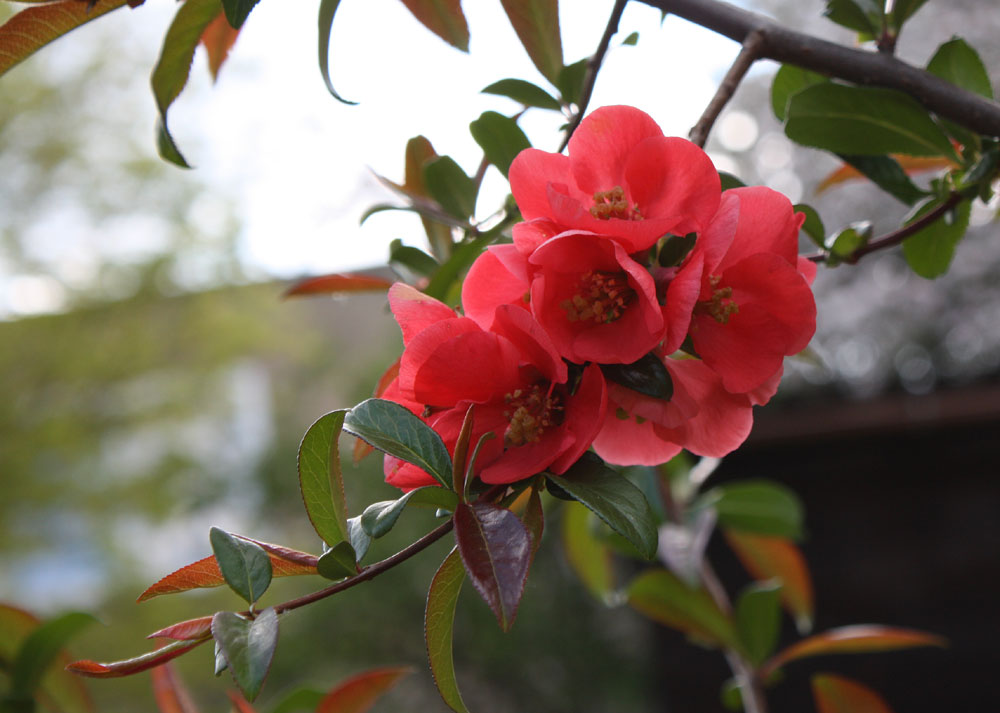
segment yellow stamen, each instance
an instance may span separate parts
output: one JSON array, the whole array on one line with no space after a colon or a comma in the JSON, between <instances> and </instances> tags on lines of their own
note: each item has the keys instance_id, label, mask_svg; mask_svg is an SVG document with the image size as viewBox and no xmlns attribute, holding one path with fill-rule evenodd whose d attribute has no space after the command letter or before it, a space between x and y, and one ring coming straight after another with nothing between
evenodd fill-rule
<instances>
[{"instance_id":1,"label":"yellow stamen","mask_svg":"<svg viewBox=\"0 0 1000 713\"><path fill-rule=\"evenodd\" d=\"M590 271L581 276L578 292L569 299L561 301L560 306L566 313L568 320L572 322L592 320L597 323L610 323L620 318L626 309L636 298L635 290L629 285L626 273L616 272Z\"/></svg>"},{"instance_id":2,"label":"yellow stamen","mask_svg":"<svg viewBox=\"0 0 1000 713\"><path fill-rule=\"evenodd\" d=\"M620 186L616 186L612 189L607 191L599 191L594 194L594 205L590 208L590 212L593 217L604 220L615 218L630 220L640 220L644 219L636 206L630 206L625 197L624 189Z\"/></svg>"}]
</instances>

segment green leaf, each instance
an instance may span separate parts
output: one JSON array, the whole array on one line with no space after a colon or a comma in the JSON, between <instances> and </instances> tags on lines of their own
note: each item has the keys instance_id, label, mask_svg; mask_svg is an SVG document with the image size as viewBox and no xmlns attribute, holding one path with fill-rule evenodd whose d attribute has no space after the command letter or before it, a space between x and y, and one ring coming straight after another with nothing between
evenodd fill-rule
<instances>
[{"instance_id":1,"label":"green leaf","mask_svg":"<svg viewBox=\"0 0 1000 713\"><path fill-rule=\"evenodd\" d=\"M341 0L320 0L318 20L319 35L318 46L318 58L319 66L326 88L333 97L344 104L356 106L357 102L347 100L341 97L332 85L329 68L329 53L330 39L334 17Z\"/></svg>"},{"instance_id":2,"label":"green leaf","mask_svg":"<svg viewBox=\"0 0 1000 713\"><path fill-rule=\"evenodd\" d=\"M893 4L890 16L890 20L892 27L898 32L902 28L903 24L925 4L926 0L896 0Z\"/></svg>"},{"instance_id":3,"label":"green leaf","mask_svg":"<svg viewBox=\"0 0 1000 713\"><path fill-rule=\"evenodd\" d=\"M632 32L620 43L624 46L633 46L637 45L639 38L639 32Z\"/></svg>"},{"instance_id":4,"label":"green leaf","mask_svg":"<svg viewBox=\"0 0 1000 713\"><path fill-rule=\"evenodd\" d=\"M270 585L272 577L272 564L267 552L257 544L246 540L237 538L218 528L212 527L210 531L210 540L215 558L226 582L231 588L251 605L257 601Z\"/></svg>"},{"instance_id":5,"label":"green leaf","mask_svg":"<svg viewBox=\"0 0 1000 713\"><path fill-rule=\"evenodd\" d=\"M565 554L569 564L585 587L593 596L606 605L612 602L615 589L615 579L610 549L593 534L589 522L593 515L587 508L576 502L569 502L562 508L562 541Z\"/></svg>"},{"instance_id":6,"label":"green leaf","mask_svg":"<svg viewBox=\"0 0 1000 713\"><path fill-rule=\"evenodd\" d=\"M420 488L409 492L396 500L390 501L384 501L373 503L366 508L361 517L361 525L365 532L373 538L378 538L388 533L395 524L409 500ZM433 489L440 490L437 486L425 486Z\"/></svg>"},{"instance_id":7,"label":"green leaf","mask_svg":"<svg viewBox=\"0 0 1000 713\"><path fill-rule=\"evenodd\" d=\"M545 90L532 83L520 79L508 78L493 83L483 89L482 93L505 96L526 106L530 106L557 111L561 110L561 104Z\"/></svg>"},{"instance_id":8,"label":"green leaf","mask_svg":"<svg viewBox=\"0 0 1000 713\"><path fill-rule=\"evenodd\" d=\"M649 560L655 556L657 546L657 533L655 517L643 493L625 477L605 464L598 456L588 452L561 476L547 476L548 480L594 512L616 532L632 543L641 554Z\"/></svg>"},{"instance_id":9,"label":"green leaf","mask_svg":"<svg viewBox=\"0 0 1000 713\"><path fill-rule=\"evenodd\" d=\"M786 118L786 112L789 99L795 94L813 85L825 83L829 83L829 79L823 75L791 65L786 64L780 67L773 80L771 90L771 107L778 120L783 122Z\"/></svg>"},{"instance_id":10,"label":"green leaf","mask_svg":"<svg viewBox=\"0 0 1000 713\"><path fill-rule=\"evenodd\" d=\"M581 97L583 83L586 75L588 59L583 59L566 66L561 70L555 83L561 94L563 100L568 104L579 104Z\"/></svg>"},{"instance_id":11,"label":"green leaf","mask_svg":"<svg viewBox=\"0 0 1000 713\"><path fill-rule=\"evenodd\" d=\"M903 252L906 260L913 271L922 277L932 279L944 274L952 261L956 247L968 228L971 211L971 201L963 201L957 207L915 234L903 241ZM905 223L911 224L940 205L940 201L932 200L920 207Z\"/></svg>"},{"instance_id":12,"label":"green leaf","mask_svg":"<svg viewBox=\"0 0 1000 713\"><path fill-rule=\"evenodd\" d=\"M317 572L326 579L339 580L357 574L356 560L358 559L354 549L350 543L345 541L337 544L322 555L317 562Z\"/></svg>"},{"instance_id":13,"label":"green leaf","mask_svg":"<svg viewBox=\"0 0 1000 713\"><path fill-rule=\"evenodd\" d=\"M454 284L473 262L481 255L485 248L493 242L493 237L485 236L457 246L452 254L431 280L424 292L431 297L444 301Z\"/></svg>"},{"instance_id":14,"label":"green leaf","mask_svg":"<svg viewBox=\"0 0 1000 713\"><path fill-rule=\"evenodd\" d=\"M344 419L344 430L360 438L379 450L413 464L424 470L447 488L452 488L451 458L446 447L438 434L403 406L394 402L373 398L363 402L349 411Z\"/></svg>"},{"instance_id":15,"label":"green leaf","mask_svg":"<svg viewBox=\"0 0 1000 713\"><path fill-rule=\"evenodd\" d=\"M423 167L425 183L429 193L448 214L460 219L466 219L474 215L477 191L476 184L450 156L440 156L425 163Z\"/></svg>"},{"instance_id":16,"label":"green leaf","mask_svg":"<svg viewBox=\"0 0 1000 713\"><path fill-rule=\"evenodd\" d=\"M10 693L13 698L30 698L38 687L46 673L66 644L86 627L98 620L91 615L81 612L71 612L44 622L32 631L22 642L14 658L10 671L11 686Z\"/></svg>"},{"instance_id":17,"label":"green leaf","mask_svg":"<svg viewBox=\"0 0 1000 713\"><path fill-rule=\"evenodd\" d=\"M769 582L751 584L744 589L737 600L735 608L736 628L750 662L756 666L763 662L774 650L777 644L780 632L780 607L782 586L780 581L773 580Z\"/></svg>"},{"instance_id":18,"label":"green leaf","mask_svg":"<svg viewBox=\"0 0 1000 713\"><path fill-rule=\"evenodd\" d=\"M454 514L455 536L462 561L475 588L493 612L502 630L509 631L514 622L527 577L532 555L532 539L526 527L513 511L483 502L474 504L458 503Z\"/></svg>"},{"instance_id":19,"label":"green leaf","mask_svg":"<svg viewBox=\"0 0 1000 713\"><path fill-rule=\"evenodd\" d=\"M793 209L806 215L806 219L802 226L801 230L806 233L813 242L820 247L825 247L825 227L819 214L813 207L805 204L796 204Z\"/></svg>"},{"instance_id":20,"label":"green leaf","mask_svg":"<svg viewBox=\"0 0 1000 713\"><path fill-rule=\"evenodd\" d=\"M697 236L695 233L690 233L684 236L670 235L666 237L661 246L657 258L659 265L666 267L678 266L694 247ZM672 393L672 382L670 389ZM669 373L667 377L669 380Z\"/></svg>"},{"instance_id":21,"label":"green leaf","mask_svg":"<svg viewBox=\"0 0 1000 713\"><path fill-rule=\"evenodd\" d=\"M189 167L179 151L169 132L167 121L167 111L187 83L195 50L205 29L222 11L221 0L186 0L179 8L164 38L160 55L151 77L152 88L159 112L158 147L163 158L185 168Z\"/></svg>"},{"instance_id":22,"label":"green leaf","mask_svg":"<svg viewBox=\"0 0 1000 713\"><path fill-rule=\"evenodd\" d=\"M861 156L841 155L842 159L888 193L907 205L911 205L927 195L926 191L922 190L912 182L898 162L890 156Z\"/></svg>"},{"instance_id":23,"label":"green leaf","mask_svg":"<svg viewBox=\"0 0 1000 713\"><path fill-rule=\"evenodd\" d=\"M483 150L486 157L506 178L512 161L523 150L530 147L530 142L515 120L493 111L487 111L470 124L470 132L475 140Z\"/></svg>"},{"instance_id":24,"label":"green leaf","mask_svg":"<svg viewBox=\"0 0 1000 713\"><path fill-rule=\"evenodd\" d=\"M785 486L767 480L749 480L717 487L705 494L704 501L715 508L720 525L734 530L788 538L797 540L802 538L803 508L797 496Z\"/></svg>"},{"instance_id":25,"label":"green leaf","mask_svg":"<svg viewBox=\"0 0 1000 713\"><path fill-rule=\"evenodd\" d=\"M880 23L874 23L870 15L870 8L863 9L861 5L867 6L871 4L863 1L860 5L854 0L827 0L827 5L823 15L833 22L847 28L862 33L874 36L878 35L880 30Z\"/></svg>"},{"instance_id":26,"label":"green leaf","mask_svg":"<svg viewBox=\"0 0 1000 713\"><path fill-rule=\"evenodd\" d=\"M260 0L222 0L223 7L228 23L235 29L240 29L250 13Z\"/></svg>"},{"instance_id":27,"label":"green leaf","mask_svg":"<svg viewBox=\"0 0 1000 713\"><path fill-rule=\"evenodd\" d=\"M469 713L458 688L454 665L453 648L453 635L454 617L459 594L465 578L465 569L457 547L448 555L432 579L426 602L424 631L430 667L438 690L446 704L457 713Z\"/></svg>"},{"instance_id":28,"label":"green leaf","mask_svg":"<svg viewBox=\"0 0 1000 713\"><path fill-rule=\"evenodd\" d=\"M462 11L460 0L402 0L403 3L422 24L452 46L464 52L468 52L470 35L466 19Z\"/></svg>"},{"instance_id":29,"label":"green leaf","mask_svg":"<svg viewBox=\"0 0 1000 713\"><path fill-rule=\"evenodd\" d=\"M535 66L546 79L556 84L563 66L563 58L560 31L558 0L500 0L521 42Z\"/></svg>"},{"instance_id":30,"label":"green leaf","mask_svg":"<svg viewBox=\"0 0 1000 713\"><path fill-rule=\"evenodd\" d=\"M252 702L257 696L267 675L277 643L278 635L278 617L273 608L264 609L255 619L250 620L232 612L219 612L214 615L212 623L212 634L218 644L236 684L248 701Z\"/></svg>"},{"instance_id":31,"label":"green leaf","mask_svg":"<svg viewBox=\"0 0 1000 713\"><path fill-rule=\"evenodd\" d=\"M271 711L271 713L293 713L303 711L313 712L325 695L323 692L313 689L300 689L292 692L283 698Z\"/></svg>"},{"instance_id":32,"label":"green leaf","mask_svg":"<svg viewBox=\"0 0 1000 713\"><path fill-rule=\"evenodd\" d=\"M300 488L308 517L319 536L331 547L348 539L346 508L340 462L338 438L344 423L347 410L339 410L324 415L309 427L300 445L298 455L298 465Z\"/></svg>"},{"instance_id":33,"label":"green leaf","mask_svg":"<svg viewBox=\"0 0 1000 713\"><path fill-rule=\"evenodd\" d=\"M828 248L831 254L827 262L827 266L835 266L842 260L850 258L856 250L866 245L871 238L872 230L871 224L865 220L854 224L827 240Z\"/></svg>"},{"instance_id":34,"label":"green leaf","mask_svg":"<svg viewBox=\"0 0 1000 713\"><path fill-rule=\"evenodd\" d=\"M739 187L744 187L746 184L739 178L731 174L724 172L719 172L721 190L723 191Z\"/></svg>"},{"instance_id":35,"label":"green leaf","mask_svg":"<svg viewBox=\"0 0 1000 713\"><path fill-rule=\"evenodd\" d=\"M692 588L667 570L653 569L643 573L631 582L627 590L628 602L635 609L651 619L664 625L681 631L708 645L741 650L733 623L723 612L703 588Z\"/></svg>"},{"instance_id":36,"label":"green leaf","mask_svg":"<svg viewBox=\"0 0 1000 713\"><path fill-rule=\"evenodd\" d=\"M927 71L958 86L980 95L988 99L994 99L992 86L989 75L980 57L974 48L961 38L956 37L939 47L927 66Z\"/></svg>"},{"instance_id":37,"label":"green leaf","mask_svg":"<svg viewBox=\"0 0 1000 713\"><path fill-rule=\"evenodd\" d=\"M432 257L418 248L403 245L400 240L394 240L390 247L390 263L401 264L415 273L427 277L432 277L440 267L439 263ZM369 210L365 217L370 214Z\"/></svg>"},{"instance_id":38,"label":"green leaf","mask_svg":"<svg viewBox=\"0 0 1000 713\"><path fill-rule=\"evenodd\" d=\"M846 86L830 82L809 87L791 96L788 103L785 131L789 138L801 144L847 155L880 155L888 153L898 153L916 156L942 156L957 158L948 137L920 104L906 94L888 89Z\"/></svg>"},{"instance_id":39,"label":"green leaf","mask_svg":"<svg viewBox=\"0 0 1000 713\"><path fill-rule=\"evenodd\" d=\"M372 540L371 536L366 533L361 524L361 515L351 518L347 521L349 536L349 542L355 553L356 560L360 562L368 551Z\"/></svg>"},{"instance_id":40,"label":"green leaf","mask_svg":"<svg viewBox=\"0 0 1000 713\"><path fill-rule=\"evenodd\" d=\"M600 368L606 379L647 396L668 401L673 397L673 384L669 373L661 360L655 354L651 353L630 364L601 364Z\"/></svg>"}]
</instances>

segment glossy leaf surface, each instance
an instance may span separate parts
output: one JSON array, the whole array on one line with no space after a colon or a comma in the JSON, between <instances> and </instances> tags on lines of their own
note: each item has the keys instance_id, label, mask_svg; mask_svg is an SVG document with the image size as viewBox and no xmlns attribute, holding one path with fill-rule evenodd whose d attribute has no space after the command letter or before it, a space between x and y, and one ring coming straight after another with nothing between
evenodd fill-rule
<instances>
[{"instance_id":1,"label":"glossy leaf surface","mask_svg":"<svg viewBox=\"0 0 1000 713\"><path fill-rule=\"evenodd\" d=\"M560 30L558 0L500 0L521 42L535 66L544 77L555 84L563 67L563 59Z\"/></svg>"},{"instance_id":2,"label":"glossy leaf surface","mask_svg":"<svg viewBox=\"0 0 1000 713\"><path fill-rule=\"evenodd\" d=\"M339 410L324 415L310 426L303 438L298 451L298 465L300 489L308 516L317 534L331 547L348 539L346 506L340 462L338 439L345 420L347 410Z\"/></svg>"},{"instance_id":3,"label":"glossy leaf surface","mask_svg":"<svg viewBox=\"0 0 1000 713\"><path fill-rule=\"evenodd\" d=\"M963 201L954 209L908 238L903 243L903 254L911 269L923 278L933 279L946 273L954 256L955 249L968 228L971 212L971 201ZM920 208L907 221L908 225L938 206L939 202L931 201Z\"/></svg>"},{"instance_id":4,"label":"glossy leaf surface","mask_svg":"<svg viewBox=\"0 0 1000 713\"><path fill-rule=\"evenodd\" d=\"M532 542L528 529L512 511L487 503L466 504L460 502L454 513L455 537L462 560L474 586L495 615L502 630L509 631L513 624L524 588L532 556Z\"/></svg>"},{"instance_id":5,"label":"glossy leaf surface","mask_svg":"<svg viewBox=\"0 0 1000 713\"><path fill-rule=\"evenodd\" d=\"M414 16L425 26L449 44L466 53L469 47L469 30L466 19L462 11L460 0L401 0Z\"/></svg>"},{"instance_id":6,"label":"glossy leaf surface","mask_svg":"<svg viewBox=\"0 0 1000 713\"><path fill-rule=\"evenodd\" d=\"M706 644L736 649L740 646L733 623L719 608L708 593L703 588L692 588L668 570L654 569L642 573L629 584L627 591L628 601L631 606L654 621L683 632Z\"/></svg>"},{"instance_id":7,"label":"glossy leaf surface","mask_svg":"<svg viewBox=\"0 0 1000 713\"><path fill-rule=\"evenodd\" d=\"M853 680L835 674L817 674L810 679L813 695L816 705L817 713L894 713L880 695L871 689Z\"/></svg>"},{"instance_id":8,"label":"glossy leaf surface","mask_svg":"<svg viewBox=\"0 0 1000 713\"><path fill-rule=\"evenodd\" d=\"M394 402L381 399L368 399L349 411L344 419L344 430L366 441L377 449L420 467L449 489L452 485L451 458L440 436L406 408Z\"/></svg>"},{"instance_id":9,"label":"glossy leaf surface","mask_svg":"<svg viewBox=\"0 0 1000 713\"><path fill-rule=\"evenodd\" d=\"M850 166L891 195L907 205L911 205L925 196L926 192L915 185L904 170L899 161L890 156L845 156L840 157Z\"/></svg>"},{"instance_id":10,"label":"glossy leaf surface","mask_svg":"<svg viewBox=\"0 0 1000 713\"><path fill-rule=\"evenodd\" d=\"M989 75L978 53L962 38L954 38L939 47L927 66L927 71L958 86L978 94L988 99L993 99L993 90Z\"/></svg>"},{"instance_id":11,"label":"glossy leaf surface","mask_svg":"<svg viewBox=\"0 0 1000 713\"><path fill-rule=\"evenodd\" d=\"M338 580L357 573L357 556L354 549L350 543L346 541L337 544L321 556L317 564L317 572L326 579Z\"/></svg>"},{"instance_id":12,"label":"glossy leaf surface","mask_svg":"<svg viewBox=\"0 0 1000 713\"><path fill-rule=\"evenodd\" d=\"M212 615L184 621L183 621L158 630L145 638L165 638L182 641L187 641L201 639L210 633L211 627Z\"/></svg>"},{"instance_id":13,"label":"glossy leaf surface","mask_svg":"<svg viewBox=\"0 0 1000 713\"><path fill-rule=\"evenodd\" d=\"M457 685L453 653L453 632L455 611L459 594L466 575L462 560L457 547L451 551L433 577L427 597L425 613L425 637L430 667L438 690L446 704L457 713L469 713Z\"/></svg>"},{"instance_id":14,"label":"glossy leaf surface","mask_svg":"<svg viewBox=\"0 0 1000 713\"><path fill-rule=\"evenodd\" d=\"M95 678L111 678L122 677L142 672L163 664L192 650L210 639L207 635L205 638L189 641L175 641L154 651L129 659L114 662L102 663L86 660L75 661L67 666L67 670L78 675Z\"/></svg>"},{"instance_id":15,"label":"glossy leaf surface","mask_svg":"<svg viewBox=\"0 0 1000 713\"><path fill-rule=\"evenodd\" d=\"M505 96L526 106L530 106L557 111L561 109L560 103L545 90L530 82L519 79L510 78L501 80L486 87L481 91L484 93Z\"/></svg>"},{"instance_id":16,"label":"glossy leaf surface","mask_svg":"<svg viewBox=\"0 0 1000 713\"><path fill-rule=\"evenodd\" d=\"M657 549L657 534L655 517L643 493L627 479L591 453L585 453L583 457L561 476L548 476L549 481L592 510L616 532L623 536L647 559L652 559Z\"/></svg>"},{"instance_id":17,"label":"glossy leaf surface","mask_svg":"<svg viewBox=\"0 0 1000 713\"><path fill-rule=\"evenodd\" d=\"M791 96L815 84L828 83L829 79L820 74L791 65L786 64L780 67L772 81L770 97L772 109L777 119L783 122L786 117L787 104Z\"/></svg>"},{"instance_id":18,"label":"glossy leaf surface","mask_svg":"<svg viewBox=\"0 0 1000 713\"><path fill-rule=\"evenodd\" d=\"M399 680L414 670L408 667L389 667L369 670L351 677L342 682L325 696L316 708L316 713L366 713L384 693L391 689Z\"/></svg>"},{"instance_id":19,"label":"glossy leaf surface","mask_svg":"<svg viewBox=\"0 0 1000 713\"><path fill-rule=\"evenodd\" d=\"M470 132L475 140L483 150L486 158L507 178L510 165L516 156L523 150L530 147L530 142L515 120L493 111L487 111L470 124Z\"/></svg>"},{"instance_id":20,"label":"glossy leaf surface","mask_svg":"<svg viewBox=\"0 0 1000 713\"><path fill-rule=\"evenodd\" d=\"M250 620L232 612L219 612L213 617L212 634L218 644L236 683L247 700L252 702L258 694L269 669L277 643L278 635L278 618L273 608L264 609L255 619Z\"/></svg>"},{"instance_id":21,"label":"glossy leaf surface","mask_svg":"<svg viewBox=\"0 0 1000 713\"><path fill-rule=\"evenodd\" d=\"M218 528L213 527L210 531L210 540L215 558L226 582L232 589L251 605L259 599L270 585L272 577L272 570L269 556L260 546L252 542L237 538Z\"/></svg>"},{"instance_id":22,"label":"glossy leaf surface","mask_svg":"<svg viewBox=\"0 0 1000 713\"><path fill-rule=\"evenodd\" d=\"M915 156L955 156L950 140L922 106L909 96L892 90L863 87L853 87L831 83L823 83L808 87L790 97L787 109L785 132L793 140L801 144L847 155L878 155L890 153L900 153Z\"/></svg>"},{"instance_id":23,"label":"glossy leaf surface","mask_svg":"<svg viewBox=\"0 0 1000 713\"><path fill-rule=\"evenodd\" d=\"M628 364L601 364L601 371L608 380L650 397L669 401L673 394L673 384L669 373L661 360L653 354L647 354L635 362Z\"/></svg>"},{"instance_id":24,"label":"glossy leaf surface","mask_svg":"<svg viewBox=\"0 0 1000 713\"><path fill-rule=\"evenodd\" d=\"M735 604L735 621L738 634L750 662L756 666L772 654L777 644L780 632L780 597L781 583L775 580L768 582L752 584L741 593Z\"/></svg>"}]
</instances>

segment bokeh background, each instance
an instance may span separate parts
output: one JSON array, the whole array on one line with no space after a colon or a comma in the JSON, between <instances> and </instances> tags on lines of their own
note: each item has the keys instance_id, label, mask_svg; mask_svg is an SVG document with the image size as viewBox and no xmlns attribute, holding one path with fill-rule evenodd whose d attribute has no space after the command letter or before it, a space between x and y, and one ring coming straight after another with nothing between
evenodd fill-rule
<instances>
[{"instance_id":1,"label":"bokeh background","mask_svg":"<svg viewBox=\"0 0 1000 713\"><path fill-rule=\"evenodd\" d=\"M467 3L473 54L457 53L419 26L396 0L344 4L334 28L333 73L338 90L360 106L341 106L326 94L315 66L315 6L263 1L254 11L215 87L199 53L188 89L171 112L171 130L196 170L185 173L158 160L153 149L155 108L146 83L175 4L149 0L137 10L121 10L36 55L0 80L0 601L47 616L70 610L90 610L102 619L71 647L81 658L116 659L146 651L145 635L171 622L235 606L233 596L217 590L133 603L150 582L209 553L210 525L314 552L318 547L296 491L295 453L302 434L319 415L363 400L402 344L381 295L284 301L281 293L295 276L384 265L392 238L423 246L417 220L383 213L358 226L364 208L388 198L372 173L401 178L405 139L420 132L472 171L479 159L466 125L486 109L514 112L515 106L478 90L507 75L540 81L495 2ZM807 553L818 590L817 630L863 621L917 627L947 635L951 648L797 663L775 691L774 710L808 710L808 673L819 670L841 671L881 690L898 711L991 710L1000 702L991 683L1000 549L1000 444L1000 247L994 205L978 208L949 274L931 283L910 273L897 250L873 255L857 266L821 270L816 286L820 311L818 333L806 358L791 360L777 402L757 411L755 434L712 478L773 477L799 492L807 508ZM476 711L721 711L718 688L727 675L723 660L621 608L606 609L578 587L558 547L555 509L513 632L503 636L469 587L462 595L455 629L459 676L469 704ZM261 711L298 685L324 690L346 675L374 665L411 664L418 670L378 710L444 710L424 665L422 597L448 545L441 543L400 569L287 618ZM719 122L707 148L720 168L817 206L829 230L860 218L872 220L877 234L897 226L906 208L864 183L842 185L817 196L816 185L838 164L825 154L792 146L769 111L768 90L774 64L756 66ZM591 104L631 103L651 113L669 133L686 134L739 48L725 39L633 2L626 11L618 40L638 30L638 46L613 48ZM897 52L923 65L939 44L958 34L977 47L1000 89L1000 11L983 0L931 0L905 29ZM596 0L562 7L565 59L572 62L593 52L613 3ZM147 675L88 685L100 711L155 711ZM849 42L852 38L821 18L821 1L744 3L819 36ZM204 710L225 710L224 681L213 680L210 649L180 659L179 668ZM356 507L393 496L374 457L345 471L349 500ZM434 525L429 513L409 512L372 555L389 554ZM528 115L524 125L538 148L556 149L558 122ZM737 588L745 577L719 541L709 548L727 582ZM310 580L277 580L269 597L276 602L322 585ZM479 207L487 214L504 195L502 179L489 175Z\"/></svg>"}]
</instances>

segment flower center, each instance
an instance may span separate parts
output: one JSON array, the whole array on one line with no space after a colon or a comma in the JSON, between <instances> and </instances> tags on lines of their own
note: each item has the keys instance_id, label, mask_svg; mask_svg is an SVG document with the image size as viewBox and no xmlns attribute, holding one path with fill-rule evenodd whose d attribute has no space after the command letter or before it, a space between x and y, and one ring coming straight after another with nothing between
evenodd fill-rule
<instances>
[{"instance_id":1,"label":"flower center","mask_svg":"<svg viewBox=\"0 0 1000 713\"><path fill-rule=\"evenodd\" d=\"M621 317L625 310L636 298L636 291L630 286L625 272L589 271L581 276L578 291L572 297L561 302L560 307L566 312L568 320L572 322L592 320L597 323L610 323Z\"/></svg>"},{"instance_id":2,"label":"flower center","mask_svg":"<svg viewBox=\"0 0 1000 713\"><path fill-rule=\"evenodd\" d=\"M504 443L506 447L515 447L539 441L546 428L558 424L561 420L563 407L559 395L552 392L555 385L549 385L547 392L536 384L527 389L518 389L504 396L504 401L508 408L504 410L504 417L509 423L504 435Z\"/></svg>"},{"instance_id":3,"label":"flower center","mask_svg":"<svg viewBox=\"0 0 1000 713\"><path fill-rule=\"evenodd\" d=\"M599 191L594 194L594 205L590 208L590 212L593 217L604 220L615 218L627 220L642 220L643 217L637 207L629 205L625 197L625 192L621 186L617 186L607 191Z\"/></svg>"},{"instance_id":4,"label":"flower center","mask_svg":"<svg viewBox=\"0 0 1000 713\"><path fill-rule=\"evenodd\" d=\"M717 287L722 278L717 275L709 276L709 284L714 289L710 300L698 302L695 307L695 312L699 314L707 314L720 324L726 324L732 314L738 313L740 307L732 299L733 287Z\"/></svg>"}]
</instances>

